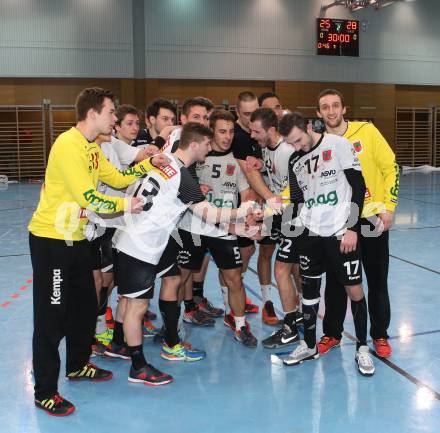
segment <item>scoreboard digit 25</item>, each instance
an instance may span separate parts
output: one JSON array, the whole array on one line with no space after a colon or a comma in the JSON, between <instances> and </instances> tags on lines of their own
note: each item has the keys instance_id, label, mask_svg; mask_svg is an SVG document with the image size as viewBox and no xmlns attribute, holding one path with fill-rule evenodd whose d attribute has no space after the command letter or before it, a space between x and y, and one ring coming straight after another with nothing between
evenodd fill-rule
<instances>
[{"instance_id":1,"label":"scoreboard digit 25","mask_svg":"<svg viewBox=\"0 0 440 433\"><path fill-rule=\"evenodd\" d=\"M317 54L320 55L345 56L359 56L359 21L353 20L318 18L317 21Z\"/></svg>"}]
</instances>

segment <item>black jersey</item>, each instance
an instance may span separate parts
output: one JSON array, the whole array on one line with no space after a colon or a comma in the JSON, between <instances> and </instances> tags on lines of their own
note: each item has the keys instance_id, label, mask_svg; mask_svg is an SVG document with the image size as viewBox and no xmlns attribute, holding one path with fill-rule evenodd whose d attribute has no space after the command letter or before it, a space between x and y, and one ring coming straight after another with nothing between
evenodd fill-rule
<instances>
[{"instance_id":1,"label":"black jersey","mask_svg":"<svg viewBox=\"0 0 440 433\"><path fill-rule=\"evenodd\" d=\"M253 156L262 159L262 152L261 148L255 140L251 138L251 134L246 131L236 122L234 125L234 136L231 147L233 152L234 158L241 160L245 160L249 156Z\"/></svg>"}]
</instances>

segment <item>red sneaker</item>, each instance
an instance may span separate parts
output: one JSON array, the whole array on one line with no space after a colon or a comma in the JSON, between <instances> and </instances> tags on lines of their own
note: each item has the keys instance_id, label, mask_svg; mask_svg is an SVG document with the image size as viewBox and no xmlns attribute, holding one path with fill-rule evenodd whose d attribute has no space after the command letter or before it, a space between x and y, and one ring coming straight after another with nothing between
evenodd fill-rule
<instances>
[{"instance_id":1,"label":"red sneaker","mask_svg":"<svg viewBox=\"0 0 440 433\"><path fill-rule=\"evenodd\" d=\"M323 335L317 345L319 354L322 355L326 353L330 350L335 347L338 347L340 344L340 340L333 337L328 337L330 336Z\"/></svg>"},{"instance_id":2,"label":"red sneaker","mask_svg":"<svg viewBox=\"0 0 440 433\"><path fill-rule=\"evenodd\" d=\"M278 326L280 321L276 315L272 301L266 301L262 309L262 321L266 324L270 326Z\"/></svg>"},{"instance_id":3,"label":"red sneaker","mask_svg":"<svg viewBox=\"0 0 440 433\"><path fill-rule=\"evenodd\" d=\"M247 297L246 298L245 309L245 313L249 313L247 314L253 313L255 314L259 312L259 308L257 305L253 304L251 300Z\"/></svg>"},{"instance_id":4,"label":"red sneaker","mask_svg":"<svg viewBox=\"0 0 440 433\"><path fill-rule=\"evenodd\" d=\"M381 358L387 358L391 356L392 352L392 348L388 342L389 341L385 338L381 338L377 339L373 339L373 342L376 354Z\"/></svg>"},{"instance_id":5,"label":"red sneaker","mask_svg":"<svg viewBox=\"0 0 440 433\"><path fill-rule=\"evenodd\" d=\"M234 331L235 331L235 321L233 316L230 312L229 314L225 314L223 320L224 325L229 327L230 328Z\"/></svg>"}]
</instances>

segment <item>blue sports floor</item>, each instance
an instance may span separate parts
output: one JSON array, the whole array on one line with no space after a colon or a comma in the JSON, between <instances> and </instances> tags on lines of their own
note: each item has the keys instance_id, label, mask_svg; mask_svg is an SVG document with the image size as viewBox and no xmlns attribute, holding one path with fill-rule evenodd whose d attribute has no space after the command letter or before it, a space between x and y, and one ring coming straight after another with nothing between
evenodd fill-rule
<instances>
[{"instance_id":1,"label":"blue sports floor","mask_svg":"<svg viewBox=\"0 0 440 433\"><path fill-rule=\"evenodd\" d=\"M31 369L32 304L32 272L29 257L26 226L38 199L39 185L11 185L0 193L0 341L1 345L0 394L0 433L51 433L126 432L151 433L171 432L182 433L235 432L270 433L389 433L440 432L440 172L429 174L414 173L402 176L400 199L395 225L391 233L390 292L392 307L392 319L390 331L394 353L388 362L375 359L376 373L372 378L361 377L355 369L352 320L348 317L343 345L318 360L295 367L276 366L270 363L270 351L259 346L256 350L246 348L234 340L231 332L219 319L214 328L202 329L184 325L187 340L208 352L208 359L193 364L166 362L159 357L160 347L147 339L144 346L147 357L153 364L173 375L175 380L172 384L157 388L128 383L127 378L129 362L112 359L94 359L98 364L114 371L114 380L102 383L68 383L62 376L59 382L61 394L75 403L77 411L67 418L50 417L34 408ZM205 286L210 299L221 305L221 297L214 267L210 266ZM250 297L261 306L258 281L253 271L248 271L245 280ZM270 334L274 329L262 324L259 314L248 317L253 330L259 339ZM271 298L279 305L277 292L274 287ZM153 301L153 310L157 311L157 301ZM255 269L255 255L250 266Z\"/></svg>"}]
</instances>

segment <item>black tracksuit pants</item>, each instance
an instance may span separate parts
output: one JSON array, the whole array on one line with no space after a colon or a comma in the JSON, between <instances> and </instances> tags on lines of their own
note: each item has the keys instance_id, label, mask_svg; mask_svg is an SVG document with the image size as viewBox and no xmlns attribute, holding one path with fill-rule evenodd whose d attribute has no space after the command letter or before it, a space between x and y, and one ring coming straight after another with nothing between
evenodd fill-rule
<instances>
[{"instance_id":1,"label":"black tracksuit pants","mask_svg":"<svg viewBox=\"0 0 440 433\"><path fill-rule=\"evenodd\" d=\"M33 364L35 383L35 398L39 400L50 397L56 392L60 367L59 345L62 338L66 336L66 374L82 368L88 361L91 349L91 343L95 329L97 310L97 300L93 277L89 241L73 241L69 246L65 241L35 236L31 233L29 239L33 272L33 306L34 322L33 345Z\"/></svg>"},{"instance_id":2,"label":"black tracksuit pants","mask_svg":"<svg viewBox=\"0 0 440 433\"><path fill-rule=\"evenodd\" d=\"M362 262L368 285L368 306L370 318L370 334L373 339L384 338L388 338L387 330L389 326L391 313L387 282L389 265L389 230L377 236L367 236L363 234L360 235L360 245ZM326 277L325 300L325 313L323 321L323 330L325 335L341 339L346 311L347 305L347 295L344 287L338 283L335 277L331 272L327 272ZM361 226L368 225L372 231L374 227L367 219L361 219Z\"/></svg>"}]
</instances>

